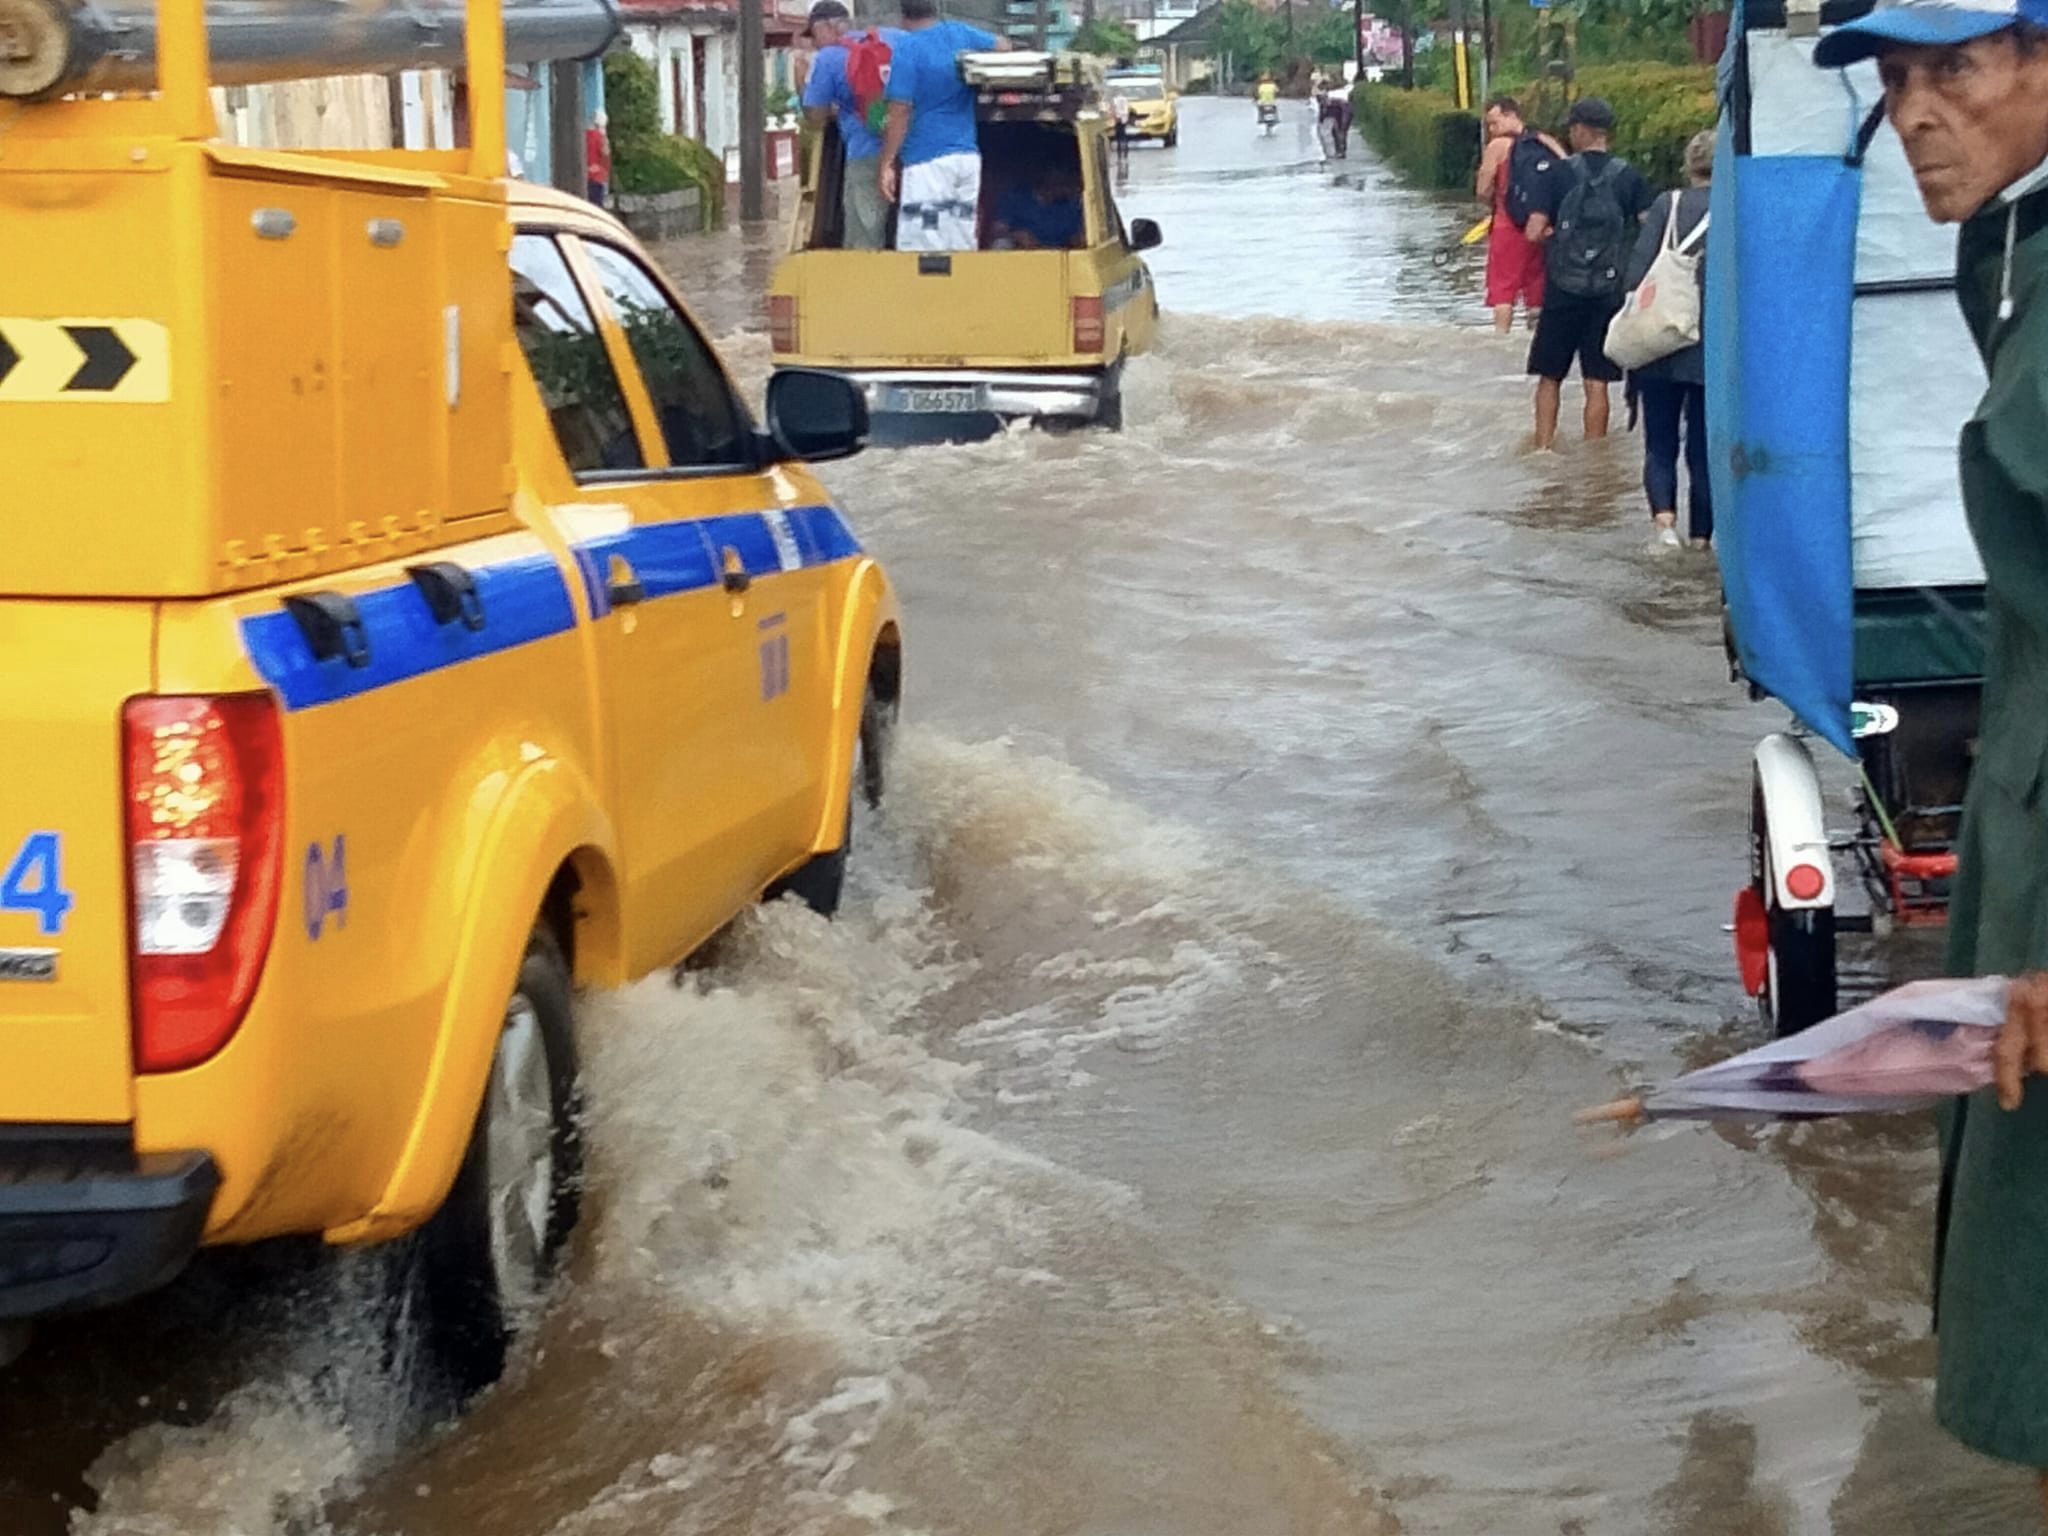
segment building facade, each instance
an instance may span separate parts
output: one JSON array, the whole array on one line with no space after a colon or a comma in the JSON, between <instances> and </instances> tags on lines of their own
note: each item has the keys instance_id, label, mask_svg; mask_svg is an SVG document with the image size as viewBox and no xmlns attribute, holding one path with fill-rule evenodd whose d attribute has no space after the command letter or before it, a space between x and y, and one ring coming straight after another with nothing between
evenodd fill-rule
<instances>
[{"instance_id":1,"label":"building facade","mask_svg":"<svg viewBox=\"0 0 2048 1536\"><path fill-rule=\"evenodd\" d=\"M659 87L661 124L666 131L700 141L724 159L734 175L740 137L738 15L736 0L621 0L629 46L653 66ZM808 9L794 0L757 0L764 6L765 88L769 100L796 87L794 54ZM770 175L789 174L794 168L792 156L770 154Z\"/></svg>"}]
</instances>

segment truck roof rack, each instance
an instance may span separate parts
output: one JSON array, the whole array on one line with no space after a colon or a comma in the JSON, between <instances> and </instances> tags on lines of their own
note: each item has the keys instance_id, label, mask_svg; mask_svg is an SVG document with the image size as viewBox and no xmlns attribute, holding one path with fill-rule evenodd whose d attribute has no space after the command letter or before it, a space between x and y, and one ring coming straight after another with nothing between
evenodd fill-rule
<instances>
[{"instance_id":1,"label":"truck roof rack","mask_svg":"<svg viewBox=\"0 0 2048 1536\"><path fill-rule=\"evenodd\" d=\"M1100 113L1105 88L1102 62L1087 54L1013 51L1009 52L967 52L959 57L961 79L976 90L983 118L1065 121Z\"/></svg>"}]
</instances>

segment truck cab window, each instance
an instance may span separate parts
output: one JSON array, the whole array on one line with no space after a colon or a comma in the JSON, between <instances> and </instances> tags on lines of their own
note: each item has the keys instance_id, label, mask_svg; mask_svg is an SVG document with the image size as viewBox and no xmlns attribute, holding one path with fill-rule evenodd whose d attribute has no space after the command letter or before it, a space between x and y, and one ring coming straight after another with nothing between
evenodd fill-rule
<instances>
[{"instance_id":1,"label":"truck cab window","mask_svg":"<svg viewBox=\"0 0 2048 1536\"><path fill-rule=\"evenodd\" d=\"M622 327L653 402L672 465L679 468L752 468L755 458L753 430L711 348L638 261L613 247L586 240L583 245L596 269L601 286Z\"/></svg>"},{"instance_id":2,"label":"truck cab window","mask_svg":"<svg viewBox=\"0 0 2048 1536\"><path fill-rule=\"evenodd\" d=\"M545 236L524 233L514 239L511 254L515 329L569 467L575 474L644 467L644 461L621 388L591 312L554 240Z\"/></svg>"}]
</instances>

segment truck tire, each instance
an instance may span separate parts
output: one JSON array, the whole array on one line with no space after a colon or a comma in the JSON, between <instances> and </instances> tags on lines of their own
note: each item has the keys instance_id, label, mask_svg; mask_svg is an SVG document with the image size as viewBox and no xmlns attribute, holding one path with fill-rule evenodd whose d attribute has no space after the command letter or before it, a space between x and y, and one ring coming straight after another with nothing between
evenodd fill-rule
<instances>
[{"instance_id":1,"label":"truck tire","mask_svg":"<svg viewBox=\"0 0 2048 1536\"><path fill-rule=\"evenodd\" d=\"M1122 388L1126 360L1120 356L1116 363L1105 375L1093 425L1107 431L1122 432L1124 428L1124 405Z\"/></svg>"},{"instance_id":2,"label":"truck tire","mask_svg":"<svg viewBox=\"0 0 2048 1536\"><path fill-rule=\"evenodd\" d=\"M793 893L821 917L834 917L842 901L847 864L854 840L854 797L864 801L871 810L880 808L884 796L888 754L898 706L879 697L871 676L866 692L851 771L846 833L839 848L816 855L769 890L767 900Z\"/></svg>"},{"instance_id":3,"label":"truck tire","mask_svg":"<svg viewBox=\"0 0 2048 1536\"><path fill-rule=\"evenodd\" d=\"M583 1165L577 1059L573 1029L570 973L554 934L541 927L530 938L493 1057L483 1100L462 1166L444 1204L413 1239L411 1296L418 1340L430 1372L462 1402L500 1378L511 1343L540 1313L560 1254L579 1216Z\"/></svg>"},{"instance_id":4,"label":"truck tire","mask_svg":"<svg viewBox=\"0 0 2048 1536\"><path fill-rule=\"evenodd\" d=\"M1833 1015L1837 1010L1836 927L1833 907L1785 910L1778 904L1776 880L1771 869L1765 805L1761 783L1754 783L1751 815L1752 875L1767 917L1769 956L1764 987L1757 997L1761 1021L1779 1038L1789 1037Z\"/></svg>"}]
</instances>

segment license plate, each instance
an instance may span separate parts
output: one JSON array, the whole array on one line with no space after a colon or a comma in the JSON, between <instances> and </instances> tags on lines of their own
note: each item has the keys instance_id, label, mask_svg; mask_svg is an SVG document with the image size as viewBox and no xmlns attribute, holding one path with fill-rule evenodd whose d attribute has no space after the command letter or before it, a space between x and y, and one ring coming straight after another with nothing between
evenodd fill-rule
<instances>
[{"instance_id":1,"label":"license plate","mask_svg":"<svg viewBox=\"0 0 2048 1536\"><path fill-rule=\"evenodd\" d=\"M933 413L965 413L980 409L980 390L972 386L919 387L898 387L892 392L891 407L902 412L922 414Z\"/></svg>"}]
</instances>

